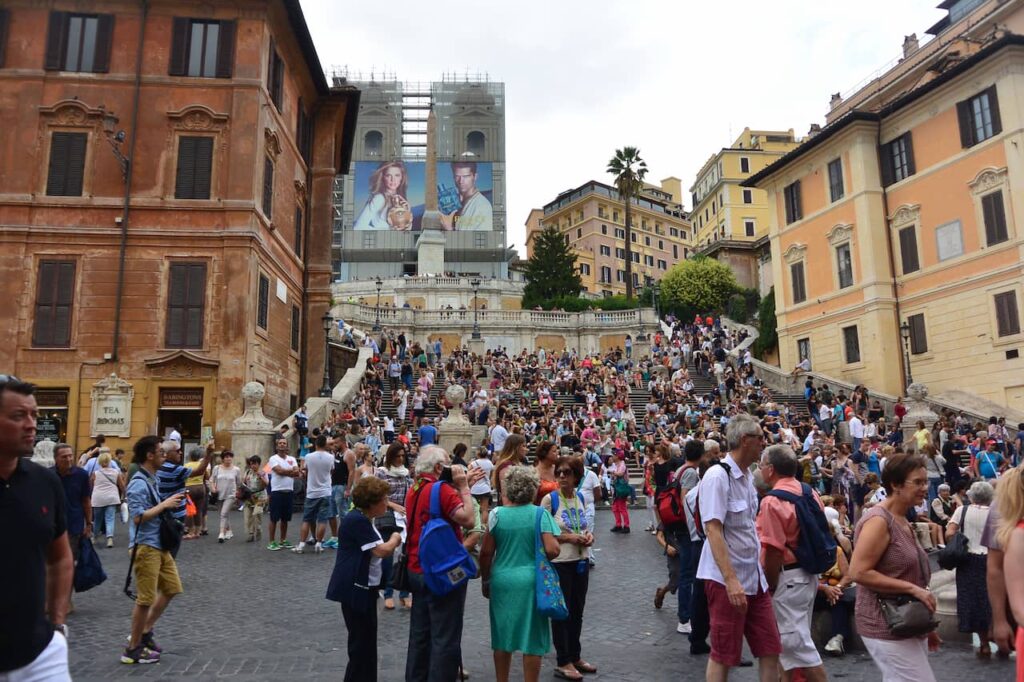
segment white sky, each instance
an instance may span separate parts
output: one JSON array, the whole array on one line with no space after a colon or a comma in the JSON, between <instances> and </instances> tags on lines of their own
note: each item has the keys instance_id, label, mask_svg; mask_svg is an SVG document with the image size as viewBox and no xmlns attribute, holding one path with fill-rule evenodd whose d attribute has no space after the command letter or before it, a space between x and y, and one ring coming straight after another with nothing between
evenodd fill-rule
<instances>
[{"instance_id":1,"label":"white sky","mask_svg":"<svg viewBox=\"0 0 1024 682\"><path fill-rule=\"evenodd\" d=\"M686 191L706 159L733 140L745 128L793 130L803 137L812 122L823 123L831 92L846 92L900 54L904 35L915 32L924 43L925 29L944 16L936 0L803 0L695 2L691 0L523 0L471 3L446 0L343 3L333 0L302 0L303 8L324 69L342 65L359 71L394 72L401 81L437 81L444 72L480 72L506 84L507 237L524 258L525 221L531 208L543 206L560 192L593 179L610 183L605 167L617 147L637 146L648 165L650 182L670 176L681 177Z\"/></svg>"}]
</instances>

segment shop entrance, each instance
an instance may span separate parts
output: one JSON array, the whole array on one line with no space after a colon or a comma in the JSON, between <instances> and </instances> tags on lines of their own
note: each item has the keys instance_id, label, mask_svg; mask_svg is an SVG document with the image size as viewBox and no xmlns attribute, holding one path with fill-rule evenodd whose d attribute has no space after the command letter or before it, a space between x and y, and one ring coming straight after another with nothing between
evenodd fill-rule
<instances>
[{"instance_id":1,"label":"shop entrance","mask_svg":"<svg viewBox=\"0 0 1024 682\"><path fill-rule=\"evenodd\" d=\"M158 434L166 438L174 428L178 430L182 437L182 448L187 452L188 446L200 444L202 433L203 411L203 388L161 388L159 392L160 407L158 413Z\"/></svg>"},{"instance_id":2,"label":"shop entrance","mask_svg":"<svg viewBox=\"0 0 1024 682\"><path fill-rule=\"evenodd\" d=\"M39 414L37 425L36 442L47 440L54 442L66 442L67 438L68 410L68 400L69 390L65 388L55 389L37 389L35 393Z\"/></svg>"}]
</instances>

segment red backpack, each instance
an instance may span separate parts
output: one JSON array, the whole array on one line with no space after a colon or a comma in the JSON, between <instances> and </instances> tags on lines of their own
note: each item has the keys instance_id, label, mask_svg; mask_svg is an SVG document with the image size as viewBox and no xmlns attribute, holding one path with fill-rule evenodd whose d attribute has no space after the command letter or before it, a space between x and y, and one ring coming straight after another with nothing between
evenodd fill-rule
<instances>
[{"instance_id":1,"label":"red backpack","mask_svg":"<svg viewBox=\"0 0 1024 682\"><path fill-rule=\"evenodd\" d=\"M685 524L685 517L680 483L684 470L695 467L688 463L673 473L668 485L656 497L656 504L659 517L664 527Z\"/></svg>"}]
</instances>

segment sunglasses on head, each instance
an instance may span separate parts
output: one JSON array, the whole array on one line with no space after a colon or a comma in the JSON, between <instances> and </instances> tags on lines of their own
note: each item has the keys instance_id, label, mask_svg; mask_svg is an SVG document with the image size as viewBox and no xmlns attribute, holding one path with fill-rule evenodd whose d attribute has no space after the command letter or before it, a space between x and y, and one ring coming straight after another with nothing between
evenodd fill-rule
<instances>
[{"instance_id":1,"label":"sunglasses on head","mask_svg":"<svg viewBox=\"0 0 1024 682\"><path fill-rule=\"evenodd\" d=\"M0 383L9 383L20 382L21 380L17 377L13 375L4 374L0 374Z\"/></svg>"}]
</instances>

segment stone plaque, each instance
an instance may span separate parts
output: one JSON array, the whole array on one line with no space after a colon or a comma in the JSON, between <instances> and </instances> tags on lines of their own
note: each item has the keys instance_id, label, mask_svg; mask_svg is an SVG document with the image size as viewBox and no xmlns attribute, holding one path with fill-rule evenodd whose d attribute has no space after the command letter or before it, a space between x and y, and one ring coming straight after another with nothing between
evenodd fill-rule
<instances>
[{"instance_id":1,"label":"stone plaque","mask_svg":"<svg viewBox=\"0 0 1024 682\"><path fill-rule=\"evenodd\" d=\"M91 394L92 398L90 429L91 438L100 435L128 438L131 434L131 413L134 390L130 383L111 373L108 377L94 384Z\"/></svg>"}]
</instances>

